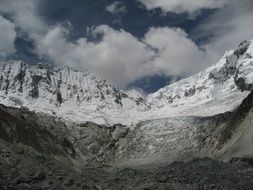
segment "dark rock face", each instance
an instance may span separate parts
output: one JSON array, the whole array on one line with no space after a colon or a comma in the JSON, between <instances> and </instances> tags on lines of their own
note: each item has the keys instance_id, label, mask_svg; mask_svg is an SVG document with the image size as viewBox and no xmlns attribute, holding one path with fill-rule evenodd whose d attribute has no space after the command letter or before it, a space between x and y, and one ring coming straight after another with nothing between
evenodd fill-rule
<instances>
[{"instance_id":1,"label":"dark rock face","mask_svg":"<svg viewBox=\"0 0 253 190\"><path fill-rule=\"evenodd\" d=\"M239 79L235 80L235 83L238 87L240 89L243 91L243 89L248 89L248 88L245 83L245 79L243 78L238 78ZM234 77L236 78L238 77Z\"/></svg>"},{"instance_id":2,"label":"dark rock face","mask_svg":"<svg viewBox=\"0 0 253 190\"><path fill-rule=\"evenodd\" d=\"M215 140L216 142L215 149L220 149L231 139L233 135L237 135L236 134L237 129L251 111L253 106L253 93L251 92L246 99L244 99L240 106L237 109L230 117L231 117L231 119L227 121L227 123L220 129L218 129L216 130L220 132Z\"/></svg>"},{"instance_id":3,"label":"dark rock face","mask_svg":"<svg viewBox=\"0 0 253 190\"><path fill-rule=\"evenodd\" d=\"M247 83L245 82L245 78L238 78L238 74L235 75L235 81L234 79L236 86L237 84L238 89L240 89L242 91L252 91L253 87L253 84L249 83Z\"/></svg>"},{"instance_id":4,"label":"dark rock face","mask_svg":"<svg viewBox=\"0 0 253 190\"><path fill-rule=\"evenodd\" d=\"M38 98L39 96L39 86L38 88L39 83L43 78L42 76L38 76L36 75L32 77L32 90L30 92L30 96L34 98Z\"/></svg>"},{"instance_id":5,"label":"dark rock face","mask_svg":"<svg viewBox=\"0 0 253 190\"><path fill-rule=\"evenodd\" d=\"M19 92L23 92L23 86L24 80L26 73L26 67L24 63L22 61L21 65L20 70L17 76L16 75L16 80L18 80L20 84L20 87L18 89Z\"/></svg>"},{"instance_id":6,"label":"dark rock face","mask_svg":"<svg viewBox=\"0 0 253 190\"><path fill-rule=\"evenodd\" d=\"M231 57L226 57L226 64L224 64L222 68L218 69L216 69L212 70L209 74L209 79L213 79L218 83L222 83L226 81L230 78L234 76L236 72L236 60L233 61ZM239 58L238 56L237 59Z\"/></svg>"},{"instance_id":7,"label":"dark rock face","mask_svg":"<svg viewBox=\"0 0 253 190\"><path fill-rule=\"evenodd\" d=\"M194 87L189 89L190 90L186 90L184 96L187 97L193 96L195 94L196 90L195 85Z\"/></svg>"},{"instance_id":8,"label":"dark rock face","mask_svg":"<svg viewBox=\"0 0 253 190\"><path fill-rule=\"evenodd\" d=\"M244 41L242 42L241 42L237 50L236 49L234 53L239 59L240 56L245 54L249 47L251 43L250 41Z\"/></svg>"},{"instance_id":9,"label":"dark rock face","mask_svg":"<svg viewBox=\"0 0 253 190\"><path fill-rule=\"evenodd\" d=\"M47 130L46 126L43 126L48 124L39 124L39 121L35 122L37 119L37 115L31 112L20 114L18 113L18 109L13 109L7 110L9 109L1 105L0 110L0 138L12 144L19 143L23 145L33 149L41 153L42 153L66 156L66 152L63 147L59 146L61 139L65 136L58 136ZM56 125L66 126L60 122L55 124ZM24 117L30 117L28 120ZM49 117L48 119L53 119Z\"/></svg>"},{"instance_id":10,"label":"dark rock face","mask_svg":"<svg viewBox=\"0 0 253 190\"><path fill-rule=\"evenodd\" d=\"M253 167L253 158L247 157L242 158L240 157L233 157L230 161L230 163L234 164L237 163L239 164L242 163L248 164L249 166Z\"/></svg>"},{"instance_id":11,"label":"dark rock face","mask_svg":"<svg viewBox=\"0 0 253 190\"><path fill-rule=\"evenodd\" d=\"M57 90L57 101L60 103L58 104L62 104L63 100L60 90Z\"/></svg>"}]
</instances>

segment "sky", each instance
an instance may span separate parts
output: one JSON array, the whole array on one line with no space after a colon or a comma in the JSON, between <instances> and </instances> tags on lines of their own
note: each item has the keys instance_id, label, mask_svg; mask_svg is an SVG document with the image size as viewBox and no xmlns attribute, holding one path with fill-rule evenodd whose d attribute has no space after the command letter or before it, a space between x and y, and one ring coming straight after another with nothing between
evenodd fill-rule
<instances>
[{"instance_id":1,"label":"sky","mask_svg":"<svg viewBox=\"0 0 253 190\"><path fill-rule=\"evenodd\" d=\"M31 64L44 63L49 63L62 66L69 66L87 70L109 81L118 87L123 88L143 78L160 75L172 78L184 78L192 75L217 62L220 57L228 50L236 48L241 41L253 39L253 0L247 0L126 0L50 0L0 0L0 59L4 60L11 59L21 59Z\"/></svg>"}]
</instances>

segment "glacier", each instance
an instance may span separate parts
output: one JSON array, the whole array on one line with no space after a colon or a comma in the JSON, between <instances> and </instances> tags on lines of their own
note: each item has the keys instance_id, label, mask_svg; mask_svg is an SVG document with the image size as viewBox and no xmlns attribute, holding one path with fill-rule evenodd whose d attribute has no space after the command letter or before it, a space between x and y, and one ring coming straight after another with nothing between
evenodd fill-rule
<instances>
[{"instance_id":1,"label":"glacier","mask_svg":"<svg viewBox=\"0 0 253 190\"><path fill-rule=\"evenodd\" d=\"M138 92L133 90L128 92L120 90L104 80L96 77L85 71L81 71L74 68L40 64L36 65L28 65L21 61L8 61L0 63L0 103L10 107L23 108L27 108L32 111L45 113L51 115L61 118L67 122L71 122L82 123L87 121L91 121L100 124L106 124L111 125L119 123L130 126L134 126L141 121L180 116L209 116L234 110L247 96L252 89L253 79L253 45L252 41L242 42L236 50L227 51L223 57L215 64L195 75L179 81L165 87L154 93L149 95L145 98L141 96Z\"/></svg>"}]
</instances>

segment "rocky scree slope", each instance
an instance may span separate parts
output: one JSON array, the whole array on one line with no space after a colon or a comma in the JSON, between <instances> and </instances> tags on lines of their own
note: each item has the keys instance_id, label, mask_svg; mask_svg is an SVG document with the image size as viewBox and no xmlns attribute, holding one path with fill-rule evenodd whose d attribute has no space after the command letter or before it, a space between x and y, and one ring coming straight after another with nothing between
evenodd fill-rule
<instances>
[{"instance_id":1,"label":"rocky scree slope","mask_svg":"<svg viewBox=\"0 0 253 190\"><path fill-rule=\"evenodd\" d=\"M253 184L252 180L253 174L252 159L248 158L233 158L227 163L207 158L195 158L187 162L171 162L168 158L167 162L148 165L142 164L137 166L131 163L127 166L114 166L115 158L121 159L125 155L124 151L129 150L136 153L140 150L140 145L129 148L127 143L134 138L138 138L139 134L123 126L115 126L111 127L87 123L75 127L75 131L54 117L42 114L31 112L25 109L9 108L1 105L0 112L0 189L23 189L28 190L47 189L51 190L56 189L75 189L95 190L99 189L108 190L123 190L127 189L140 190L149 189L194 190L199 189L238 190L250 190ZM210 122L211 118L199 118L198 121Z\"/></svg>"},{"instance_id":2,"label":"rocky scree slope","mask_svg":"<svg viewBox=\"0 0 253 190\"><path fill-rule=\"evenodd\" d=\"M71 126L75 128L75 134L72 129L54 117L41 114L37 114L24 109L18 109L1 106L0 113L0 172L1 176L0 185L0 189L109 189L173 189L177 190L184 189L188 190L199 189L251 189L253 176L252 159L248 158L233 158L227 163L207 158L198 159L196 158L188 162L174 162L170 165L170 159L162 164L158 163L150 165L129 166L119 167L116 168L111 165L116 157L124 155L125 149L137 153L140 149L140 145L135 144L132 148L127 146L132 139L140 137L138 130L144 128L147 124L140 124L137 130L132 131L123 126L99 126L93 123L86 123L79 126ZM220 124L231 119L231 112L224 116L216 116L216 119L206 118L190 118L198 122L211 123L215 127L215 121ZM243 120L248 113L247 108L239 108L245 110L241 116L237 114L237 119ZM204 136L208 133L202 131L200 142L206 143L204 140L211 135ZM249 107L247 103L250 98L241 107ZM169 146L172 143L168 142L163 144ZM214 131L207 128L210 134ZM149 142L141 141L144 145ZM184 144L185 150L189 147ZM184 133L181 137L185 138ZM164 133L164 137L168 136Z\"/></svg>"},{"instance_id":3,"label":"rocky scree slope","mask_svg":"<svg viewBox=\"0 0 253 190\"><path fill-rule=\"evenodd\" d=\"M208 156L227 161L233 157L253 157L253 148L252 144L253 134L253 127L252 129L253 123L253 93L251 92L246 99L244 99L241 105L235 111L231 113L230 118L224 123L215 128L215 130L208 136L204 139L205 149L208 153Z\"/></svg>"}]
</instances>

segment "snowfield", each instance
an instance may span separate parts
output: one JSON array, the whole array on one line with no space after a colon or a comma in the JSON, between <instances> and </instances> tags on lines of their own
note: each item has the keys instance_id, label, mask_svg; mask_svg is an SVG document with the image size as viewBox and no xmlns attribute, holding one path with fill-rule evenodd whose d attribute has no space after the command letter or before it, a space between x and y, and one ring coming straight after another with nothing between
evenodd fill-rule
<instances>
[{"instance_id":1,"label":"snowfield","mask_svg":"<svg viewBox=\"0 0 253 190\"><path fill-rule=\"evenodd\" d=\"M31 110L37 112L41 112L59 117L66 121L79 123L90 121L100 124L114 124L119 123L132 126L141 121L163 118L182 116L209 116L230 111L235 109L249 93L248 91L241 92L241 90L253 90L253 45L252 41L247 41L240 44L239 49L228 51L216 64L193 76L179 81L163 88L157 92L145 98L135 91L125 92L117 89L106 81L94 77L85 71L79 71L69 67L59 68L49 65L37 65L31 66L26 64L21 61L14 61L2 62L0 65L0 103L12 107L26 107Z\"/></svg>"}]
</instances>

